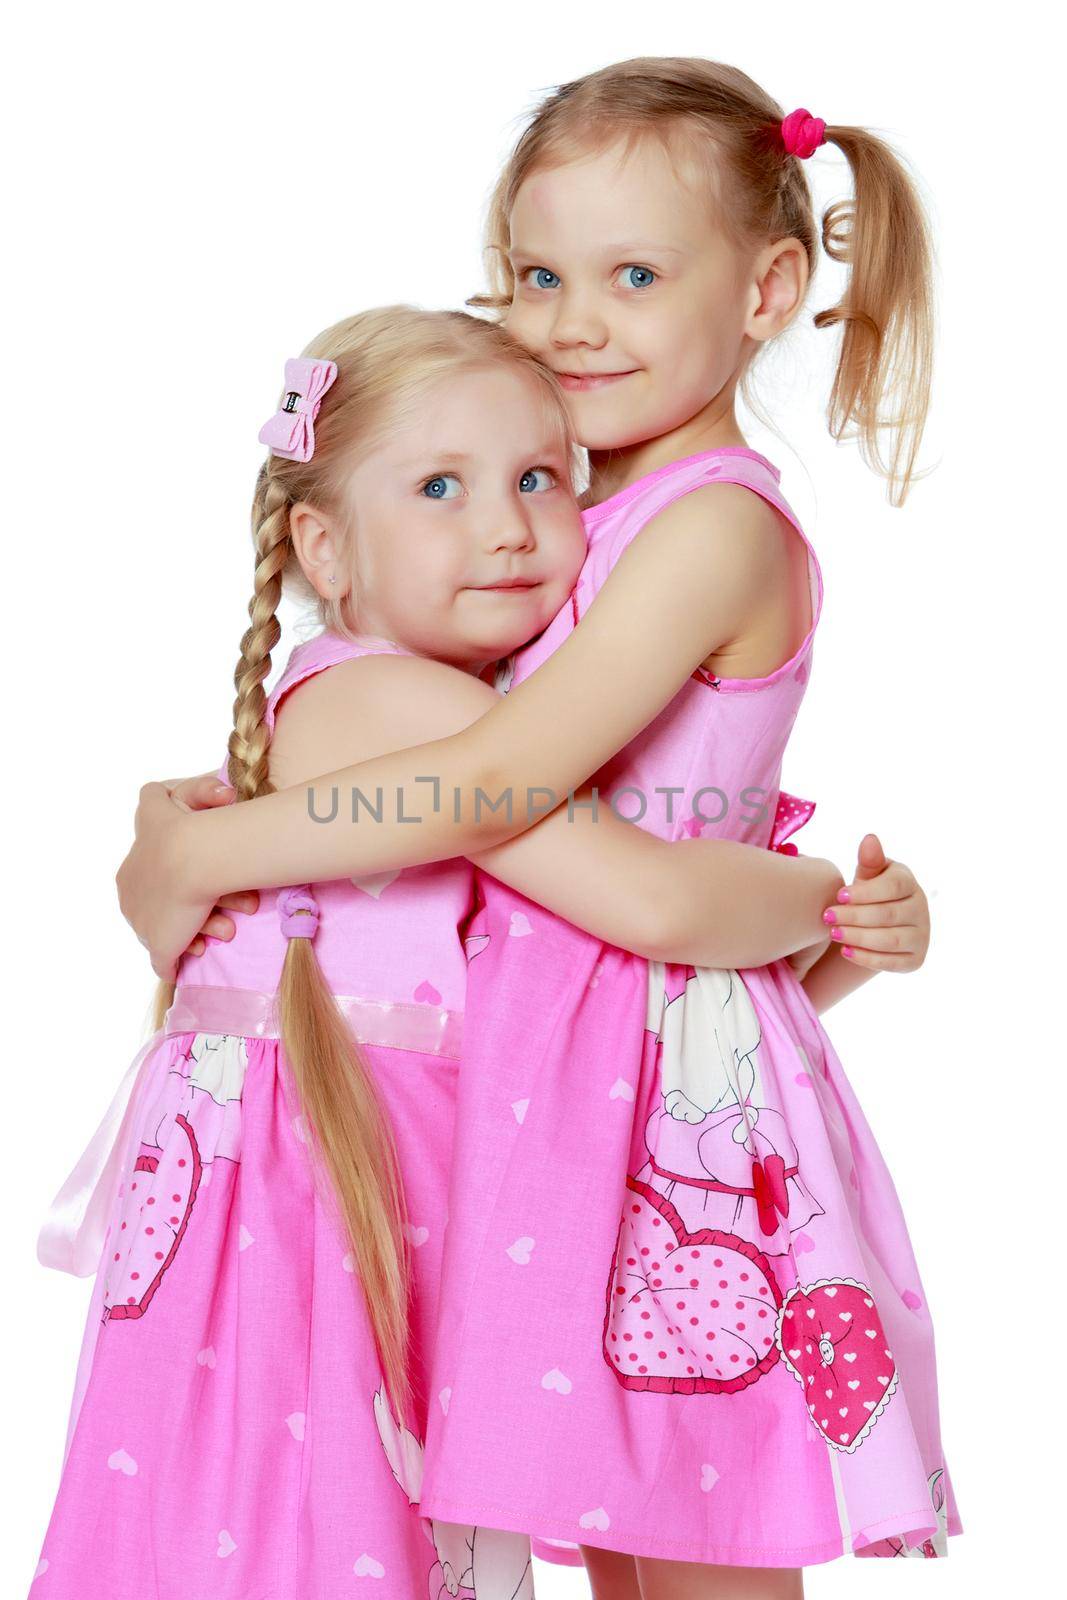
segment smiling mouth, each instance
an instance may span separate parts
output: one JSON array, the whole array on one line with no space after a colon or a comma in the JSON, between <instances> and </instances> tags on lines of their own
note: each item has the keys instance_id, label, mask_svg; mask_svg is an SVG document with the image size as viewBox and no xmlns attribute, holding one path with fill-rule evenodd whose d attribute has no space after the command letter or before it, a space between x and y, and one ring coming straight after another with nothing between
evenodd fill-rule
<instances>
[{"instance_id":1,"label":"smiling mouth","mask_svg":"<svg viewBox=\"0 0 1067 1600\"><path fill-rule=\"evenodd\" d=\"M480 586L472 586L481 591L486 591L490 592L516 590L528 590L539 586L539 581L531 580L508 580L495 584Z\"/></svg>"},{"instance_id":2,"label":"smiling mouth","mask_svg":"<svg viewBox=\"0 0 1067 1600\"><path fill-rule=\"evenodd\" d=\"M560 371L556 375L565 390L576 391L586 391L605 387L633 374L638 369L630 369L626 371L609 373L593 374L572 373Z\"/></svg>"}]
</instances>

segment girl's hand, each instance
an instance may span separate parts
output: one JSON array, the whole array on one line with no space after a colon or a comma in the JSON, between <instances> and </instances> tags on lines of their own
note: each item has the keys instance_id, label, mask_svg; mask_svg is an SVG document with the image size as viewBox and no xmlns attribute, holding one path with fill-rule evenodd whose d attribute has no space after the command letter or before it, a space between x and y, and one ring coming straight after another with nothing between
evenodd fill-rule
<instances>
[{"instance_id":1,"label":"girl's hand","mask_svg":"<svg viewBox=\"0 0 1067 1600\"><path fill-rule=\"evenodd\" d=\"M855 964L876 971L910 972L923 965L930 939L930 922L927 898L912 872L902 863L888 860L876 835L869 834L861 841L856 876L852 884L839 892L838 903L824 911L824 919L830 926L831 941L840 944L845 957Z\"/></svg>"},{"instance_id":2,"label":"girl's hand","mask_svg":"<svg viewBox=\"0 0 1067 1600\"><path fill-rule=\"evenodd\" d=\"M206 946L206 937L212 937L224 942L231 941L236 932L235 922L225 912L230 911L248 915L255 913L259 905L259 894L255 891L244 891L222 896L185 953L194 956L202 954ZM180 781L170 789L172 800L184 810L191 811L209 809L233 803L234 790L218 780L213 772Z\"/></svg>"},{"instance_id":3,"label":"girl's hand","mask_svg":"<svg viewBox=\"0 0 1067 1600\"><path fill-rule=\"evenodd\" d=\"M225 942L231 941L236 933L236 924L226 912L233 912L250 915L257 911L259 904L259 894L255 891L243 891L222 895L184 954L197 956L204 952L206 936Z\"/></svg>"},{"instance_id":4,"label":"girl's hand","mask_svg":"<svg viewBox=\"0 0 1067 1600\"><path fill-rule=\"evenodd\" d=\"M183 801L172 798L172 784L150 783L141 788L135 820L135 842L115 876L120 908L142 944L148 949L153 969L162 980L173 981L178 960L212 915L214 900L189 888L184 862L184 843L190 807Z\"/></svg>"}]
</instances>

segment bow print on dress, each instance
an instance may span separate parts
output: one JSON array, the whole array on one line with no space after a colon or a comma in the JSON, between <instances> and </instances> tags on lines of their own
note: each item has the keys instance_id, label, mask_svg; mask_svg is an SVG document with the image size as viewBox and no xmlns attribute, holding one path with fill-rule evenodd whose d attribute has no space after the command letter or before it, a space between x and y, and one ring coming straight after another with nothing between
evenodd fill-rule
<instances>
[{"instance_id":1,"label":"bow print on dress","mask_svg":"<svg viewBox=\"0 0 1067 1600\"><path fill-rule=\"evenodd\" d=\"M784 854L795 855L799 853L795 845L784 842L809 821L816 808L815 802L800 798L780 790L768 848Z\"/></svg>"}]
</instances>

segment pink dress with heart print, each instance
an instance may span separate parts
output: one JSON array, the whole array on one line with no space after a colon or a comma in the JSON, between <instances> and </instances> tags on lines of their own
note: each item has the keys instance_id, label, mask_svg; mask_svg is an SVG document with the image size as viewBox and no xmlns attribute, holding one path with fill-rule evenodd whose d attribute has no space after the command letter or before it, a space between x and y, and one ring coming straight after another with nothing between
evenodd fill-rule
<instances>
[{"instance_id":1,"label":"pink dress with heart print","mask_svg":"<svg viewBox=\"0 0 1067 1600\"><path fill-rule=\"evenodd\" d=\"M33 1600L328 1600L369 1589L396 1597L532 1595L528 1537L425 1522L418 1512L427 1378L437 1307L466 982L463 930L472 905L472 868L459 861L314 886L322 918L314 945L325 978L366 1053L396 1136L408 1206L417 1410L401 1433L378 1398L382 1379L353 1261L338 1223L316 1188L273 1005L285 952L275 891L264 891L257 915L239 919L236 937L183 962L168 1020L135 1060L104 1123L55 1203L40 1242L46 1263L96 1278L77 1380L65 1465L31 1593ZM315 673L362 654L407 653L380 639L354 642L326 634L297 647L269 702L269 722L282 696Z\"/></svg>"},{"instance_id":2,"label":"pink dress with heart print","mask_svg":"<svg viewBox=\"0 0 1067 1600\"><path fill-rule=\"evenodd\" d=\"M940 1556L959 1525L940 1443L932 1326L903 1217L890 1176L825 1031L786 961L740 973L644 962L593 939L489 878L480 879L482 904L471 928L465 1043L450 1212L422 1503L428 1516L530 1531L539 1550L565 1560L576 1543L683 1562L798 1567L842 1554ZM603 802L663 837L719 836L778 848L814 807L780 793L781 759L806 687L822 596L821 569L765 458L744 449L699 454L656 471L585 513L589 550L572 604L515 661L513 682L528 676L571 632L628 544L658 511L686 492L718 483L743 484L777 508L809 550L812 626L797 653L764 679L719 679L698 668L660 715L594 778Z\"/></svg>"}]
</instances>

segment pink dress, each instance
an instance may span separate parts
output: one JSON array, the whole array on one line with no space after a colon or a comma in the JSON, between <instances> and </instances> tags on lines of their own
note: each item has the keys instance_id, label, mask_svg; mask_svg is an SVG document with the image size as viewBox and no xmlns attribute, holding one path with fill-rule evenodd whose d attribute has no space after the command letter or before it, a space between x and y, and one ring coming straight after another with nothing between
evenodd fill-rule
<instances>
[{"instance_id":1,"label":"pink dress","mask_svg":"<svg viewBox=\"0 0 1067 1600\"><path fill-rule=\"evenodd\" d=\"M399 1434L379 1398L382 1380L354 1265L340 1227L317 1194L273 1005L285 951L274 891L266 891L256 916L238 919L237 937L183 963L167 1024L140 1053L102 1127L54 1206L41 1240L42 1260L84 1274L98 1269L78 1375L66 1460L32 1591L34 1600L324 1600L369 1589L395 1597L485 1593L532 1594L527 1537L427 1524L418 1513L425 1406ZM325 977L368 1056L397 1138L409 1209L416 1392L424 1393L436 1319L466 982L463 930L472 905L472 868L463 860L315 886L322 917L314 947ZM352 657L400 648L322 635L297 648L269 702L270 721L282 695L315 673Z\"/></svg>"},{"instance_id":2,"label":"pink dress","mask_svg":"<svg viewBox=\"0 0 1067 1600\"><path fill-rule=\"evenodd\" d=\"M488 1526L523 1527L565 1559L576 1542L652 1557L702 1563L795 1567L847 1554L940 1556L959 1525L940 1443L932 1326L902 1213L889 1175L824 1028L786 962L738 973L647 963L595 940L487 877L471 931L466 1033L445 1268L422 1501L426 1515ZM777 847L813 807L780 795L781 759L806 686L823 593L820 567L765 458L746 450L718 450L671 464L584 513L590 546L572 605L515 661L515 681L528 676L574 628L630 540L670 501L705 484L744 484L779 509L808 547L813 624L796 655L761 680L718 679L699 668L661 714L596 776L602 801L663 837L717 836Z\"/></svg>"}]
</instances>

